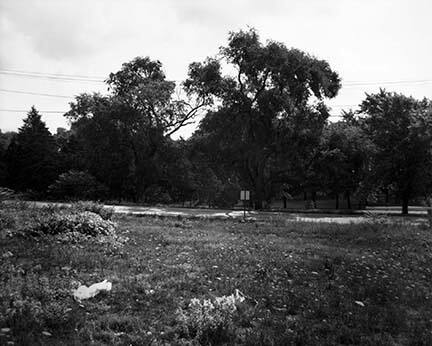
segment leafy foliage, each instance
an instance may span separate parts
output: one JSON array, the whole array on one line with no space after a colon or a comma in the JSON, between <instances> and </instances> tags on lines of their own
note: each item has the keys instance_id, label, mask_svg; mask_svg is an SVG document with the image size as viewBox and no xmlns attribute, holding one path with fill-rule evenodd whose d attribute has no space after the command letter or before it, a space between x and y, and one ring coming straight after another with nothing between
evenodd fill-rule
<instances>
[{"instance_id":1,"label":"leafy foliage","mask_svg":"<svg viewBox=\"0 0 432 346\"><path fill-rule=\"evenodd\" d=\"M209 59L203 64L195 63L190 66L191 76L185 83L194 92L208 92L221 99L221 106L214 112L208 113L201 123L196 137L214 147L222 159L218 163L226 167L230 166L238 174L242 184L254 190L255 207L261 208L263 201L270 198L272 171L280 167L274 164L283 157L285 162L289 162L299 143L305 144L318 135L328 115L327 109L321 100L335 96L340 87L339 76L331 70L327 62L314 58L299 50L286 48L283 44L271 41L264 45L260 42L259 37L255 30L231 32L226 46L221 48L220 54L238 75L221 77L220 67L215 60ZM214 77L209 82L206 78L210 70ZM319 101L314 104L307 102L313 97ZM297 134L303 134L303 138L299 138Z\"/></svg>"},{"instance_id":2,"label":"leafy foliage","mask_svg":"<svg viewBox=\"0 0 432 346\"><path fill-rule=\"evenodd\" d=\"M83 150L85 167L99 180L109 187L112 197L140 200L148 200L152 197L145 194L151 185L162 185L162 190L170 190L166 183L167 152L171 150L172 141L169 136L190 122L200 110L212 102L208 99L200 96L196 97L175 98L175 83L167 80L162 69L162 64L147 57L138 57L123 65L117 73L111 73L107 81L111 92L109 96L83 94L78 96L66 116L72 120L72 127Z\"/></svg>"},{"instance_id":3,"label":"leafy foliage","mask_svg":"<svg viewBox=\"0 0 432 346\"><path fill-rule=\"evenodd\" d=\"M69 210L73 211L74 212L83 212L88 211L97 214L105 220L111 220L114 213L114 209L113 208L105 207L103 204L91 201L79 201L72 204Z\"/></svg>"},{"instance_id":4,"label":"leafy foliage","mask_svg":"<svg viewBox=\"0 0 432 346\"><path fill-rule=\"evenodd\" d=\"M368 95L361 105L360 113L367 115L360 121L367 134L377 148L374 158L374 171L376 179L385 187L393 187L402 201L403 207L403 213L408 213L408 201L412 198L419 195L425 196L431 191L432 153L431 149L432 143L432 103L425 99L421 101L400 94L387 92L383 89L379 93Z\"/></svg>"},{"instance_id":5,"label":"leafy foliage","mask_svg":"<svg viewBox=\"0 0 432 346\"><path fill-rule=\"evenodd\" d=\"M31 229L32 233L37 234L44 234L53 235L69 233L80 233L91 236L104 235L112 235L115 229L115 225L112 221L104 220L100 215L87 211L79 213L71 213L66 211L64 212L58 212L43 218Z\"/></svg>"},{"instance_id":6,"label":"leafy foliage","mask_svg":"<svg viewBox=\"0 0 432 346\"><path fill-rule=\"evenodd\" d=\"M2 210L0 210L0 228L3 229L9 229L15 226L15 218L9 213Z\"/></svg>"},{"instance_id":7,"label":"leafy foliage","mask_svg":"<svg viewBox=\"0 0 432 346\"><path fill-rule=\"evenodd\" d=\"M179 308L176 313L177 315L177 322L181 331L188 339L196 340L200 345L219 344L225 342L232 341L235 335L235 328L233 322L234 317L237 311L237 306L243 302L244 298L239 293L237 289L234 295L217 297L212 300L208 299L201 300L193 298L186 309Z\"/></svg>"},{"instance_id":8,"label":"leafy foliage","mask_svg":"<svg viewBox=\"0 0 432 346\"><path fill-rule=\"evenodd\" d=\"M258 209L272 205L275 198L282 198L286 208L288 196L297 199L303 194L306 206L317 208L316 198L335 198L338 209L340 196L345 198L349 209L353 198L360 209L370 202L381 201L384 194L385 203L401 201L406 214L409 202L422 200L432 193L432 108L430 99L419 100L383 90L376 94L367 95L357 111L342 112L343 120L337 123L328 122L329 110L325 101L336 96L341 86L340 77L327 62L302 51L272 40L262 42L255 28L230 33L226 45L221 47L217 56L190 63L186 80L180 84L166 77L161 61L145 57L137 57L125 63L107 77L108 94L86 93L77 96L65 115L70 121L71 129L59 128L53 137L33 106L18 133L0 133L0 186L6 186L31 199L47 197L47 191L56 199L104 199L154 204L161 203L216 207L233 207L238 201L238 190L251 190L251 205ZM171 138L182 128L194 122L198 115L202 116L197 130L188 140Z\"/></svg>"},{"instance_id":9,"label":"leafy foliage","mask_svg":"<svg viewBox=\"0 0 432 346\"><path fill-rule=\"evenodd\" d=\"M375 150L374 145L360 126L343 122L329 124L325 127L317 155L313 164L313 170L318 188L322 190L327 190L332 194L337 196L343 194L350 201L350 196L357 195L361 201L370 199L370 195L362 196L366 192L362 185L367 183L370 178L370 174L369 169L372 162L371 157ZM351 207L349 202L347 207Z\"/></svg>"},{"instance_id":10,"label":"leafy foliage","mask_svg":"<svg viewBox=\"0 0 432 346\"><path fill-rule=\"evenodd\" d=\"M55 182L48 187L48 193L53 197L61 199L70 200L85 199L83 200L92 199L101 199L106 195L107 189L93 177L93 176L86 172L71 170L71 171L61 174Z\"/></svg>"},{"instance_id":11,"label":"leafy foliage","mask_svg":"<svg viewBox=\"0 0 432 346\"><path fill-rule=\"evenodd\" d=\"M3 201L8 199L12 199L14 197L15 193L14 191L8 188L2 187L0 187L0 201Z\"/></svg>"},{"instance_id":12,"label":"leafy foliage","mask_svg":"<svg viewBox=\"0 0 432 346\"><path fill-rule=\"evenodd\" d=\"M57 174L56 160L57 156L57 147L53 137L47 128L36 108L32 107L17 135L13 137L8 147L6 154L8 185L17 191L32 190L39 192L44 192L50 183L53 181Z\"/></svg>"}]
</instances>

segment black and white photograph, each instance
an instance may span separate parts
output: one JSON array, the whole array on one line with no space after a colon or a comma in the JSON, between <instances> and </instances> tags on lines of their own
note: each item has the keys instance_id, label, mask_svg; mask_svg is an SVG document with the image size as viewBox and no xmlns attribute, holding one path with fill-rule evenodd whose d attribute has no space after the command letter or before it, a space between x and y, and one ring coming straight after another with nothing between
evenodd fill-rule
<instances>
[{"instance_id":1,"label":"black and white photograph","mask_svg":"<svg viewBox=\"0 0 432 346\"><path fill-rule=\"evenodd\" d=\"M56 345L195 346L204 345L287 346L291 345L432 346L432 1L421 0L0 0L0 345Z\"/></svg>"}]
</instances>

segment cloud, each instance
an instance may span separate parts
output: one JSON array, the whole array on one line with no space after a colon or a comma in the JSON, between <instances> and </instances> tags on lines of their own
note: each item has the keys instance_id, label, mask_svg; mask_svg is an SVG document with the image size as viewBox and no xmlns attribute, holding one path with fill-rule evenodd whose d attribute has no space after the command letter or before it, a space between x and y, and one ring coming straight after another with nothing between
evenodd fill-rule
<instances>
[{"instance_id":1,"label":"cloud","mask_svg":"<svg viewBox=\"0 0 432 346\"><path fill-rule=\"evenodd\" d=\"M160 30L158 26L169 17L168 9L158 4L154 5L146 2L131 1L95 0L90 1L80 0L69 1L59 0L25 0L19 1L3 0L0 6L0 37L10 41L19 40L25 40L30 48L40 57L55 60L73 60L80 57L89 56L110 50L115 50L125 42L129 43L140 38L158 38L161 32L165 32L167 28Z\"/></svg>"},{"instance_id":2,"label":"cloud","mask_svg":"<svg viewBox=\"0 0 432 346\"><path fill-rule=\"evenodd\" d=\"M216 54L220 47L227 44L228 32L253 26L257 29L262 42L272 39L303 50L329 62L332 67L340 73L344 80L370 81L430 79L432 75L430 57L432 53L432 36L428 35L430 24L429 18L432 7L430 0L416 0L414 5L410 0L333 0L329 1L317 0L223 0L215 1L193 0L0 0L0 68L33 71L98 76L105 76L118 70L122 64L137 56L149 56L162 62L168 78L180 80L186 77L188 64ZM75 95L81 92L95 90L106 91L104 84L67 82L0 75L0 87L52 94ZM0 106L7 109L26 109L35 103L41 110L64 109L68 107L66 99L18 95L14 97L5 93L0 98ZM363 96L364 87L343 89L335 104L358 104ZM432 83L411 85L407 93L422 96L431 95ZM17 115L1 113L0 118L15 119ZM53 115L47 118L53 120L58 118ZM404 91L403 86L394 85Z\"/></svg>"},{"instance_id":3,"label":"cloud","mask_svg":"<svg viewBox=\"0 0 432 346\"><path fill-rule=\"evenodd\" d=\"M278 20L284 19L288 20L293 17L302 16L307 20L307 16L316 15L327 16L334 13L333 8L329 3L318 0L290 1L282 0L260 1L262 0L237 0L229 3L221 1L216 1L184 0L180 1L172 0L166 0L176 12L180 22L185 23L189 22L193 23L197 23L205 27L211 26L220 27L228 24L235 27L247 23L251 25L263 19Z\"/></svg>"},{"instance_id":4,"label":"cloud","mask_svg":"<svg viewBox=\"0 0 432 346\"><path fill-rule=\"evenodd\" d=\"M9 39L15 38L27 40L35 52L41 56L51 59L70 59L95 49L90 39L91 35L88 34L89 25L81 19L84 17L85 9L78 6L74 6L74 2L52 1L3 1L1 9L1 16L2 28L5 26L9 29L5 32L2 30L2 36L8 35Z\"/></svg>"}]
</instances>

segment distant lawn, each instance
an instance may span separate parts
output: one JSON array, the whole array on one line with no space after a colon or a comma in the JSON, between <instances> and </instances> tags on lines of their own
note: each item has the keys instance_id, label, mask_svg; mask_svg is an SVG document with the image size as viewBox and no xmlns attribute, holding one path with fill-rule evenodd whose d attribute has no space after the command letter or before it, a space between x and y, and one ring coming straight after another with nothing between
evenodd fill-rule
<instances>
[{"instance_id":1,"label":"distant lawn","mask_svg":"<svg viewBox=\"0 0 432 346\"><path fill-rule=\"evenodd\" d=\"M8 207L1 211L0 301L0 345L10 341L25 345L113 345L193 345L199 343L193 334L185 332L176 312L179 308L187 309L191 298L207 299L232 294L237 288L246 296L229 323L208 333L200 343L260 345L432 345L432 232L424 227L395 224L385 225L369 223L356 225L302 223L276 218L266 221L247 223L232 220L218 221L122 216L114 219L118 224L118 232L130 239L122 248L98 241L70 243L59 241L51 237L27 238L7 236L8 232L34 222L37 212L23 208L15 211ZM113 283L113 290L80 303L73 300L70 290L77 287L76 281L88 285L106 279Z\"/></svg>"}]
</instances>

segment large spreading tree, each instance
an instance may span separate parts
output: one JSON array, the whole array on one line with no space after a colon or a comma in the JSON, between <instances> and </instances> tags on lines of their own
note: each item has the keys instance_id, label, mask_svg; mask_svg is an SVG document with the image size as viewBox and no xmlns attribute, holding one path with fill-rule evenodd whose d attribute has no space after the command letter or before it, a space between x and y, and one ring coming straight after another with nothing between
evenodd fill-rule
<instances>
[{"instance_id":1,"label":"large spreading tree","mask_svg":"<svg viewBox=\"0 0 432 346\"><path fill-rule=\"evenodd\" d=\"M400 94L380 90L379 93L367 95L366 99L362 102L360 111L364 117L362 121L366 132L376 146L376 152L373 169L377 181L385 188L391 188L402 201L402 213L407 215L409 202L413 197L424 196L430 193L432 165L432 102L426 99L419 100Z\"/></svg>"},{"instance_id":2,"label":"large spreading tree","mask_svg":"<svg viewBox=\"0 0 432 346\"><path fill-rule=\"evenodd\" d=\"M146 190L156 185L166 185L166 170L169 148L172 144L171 135L191 122L200 110L209 105L213 100L205 94L177 97L176 83L166 79L161 62L145 57L138 57L124 64L117 73L111 73L107 81L110 91L109 95L93 94L80 94L71 105L71 109L66 115L72 122L72 130L82 147L87 169L100 181L107 185L115 197L138 200L145 198Z\"/></svg>"},{"instance_id":3,"label":"large spreading tree","mask_svg":"<svg viewBox=\"0 0 432 346\"><path fill-rule=\"evenodd\" d=\"M219 99L218 108L208 113L201 123L197 136L214 145L215 155L220 158L220 164L235 170L239 175L244 187L252 190L255 207L260 209L265 201L270 197L272 189L272 177L279 171L287 172L287 163L295 164L300 151L308 157L310 146L316 143L328 116L328 111L323 99L335 97L340 87L340 77L330 68L329 64L297 49L289 49L281 43L270 41L265 44L261 43L258 34L253 28L249 30L230 33L227 46L221 48L219 59L208 58L204 63L191 63L189 70L189 78L185 83L188 92L199 96L211 95ZM221 61L225 62L228 71L234 71L229 75L222 75Z\"/></svg>"}]
</instances>

